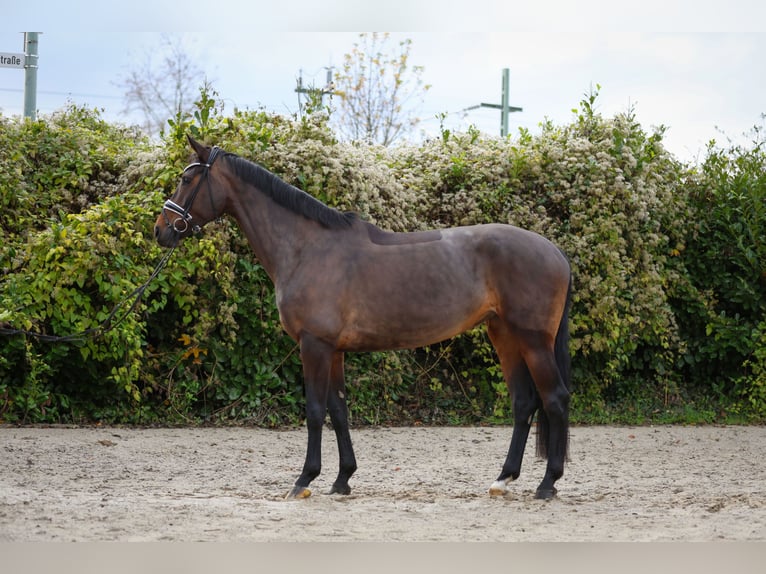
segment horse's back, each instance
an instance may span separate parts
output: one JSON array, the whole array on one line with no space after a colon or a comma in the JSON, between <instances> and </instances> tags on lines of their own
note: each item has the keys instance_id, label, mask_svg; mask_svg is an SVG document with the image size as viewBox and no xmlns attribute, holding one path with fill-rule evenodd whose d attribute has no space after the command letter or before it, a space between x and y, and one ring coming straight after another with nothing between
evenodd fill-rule
<instances>
[{"instance_id":1,"label":"horse's back","mask_svg":"<svg viewBox=\"0 0 766 574\"><path fill-rule=\"evenodd\" d=\"M532 280L552 279L556 277L563 278L568 281L570 269L568 260L561 250L549 240L538 233L508 224L483 224L473 226L459 227L443 230L443 239L462 246L475 257L491 267L491 272L517 276L526 275Z\"/></svg>"}]
</instances>

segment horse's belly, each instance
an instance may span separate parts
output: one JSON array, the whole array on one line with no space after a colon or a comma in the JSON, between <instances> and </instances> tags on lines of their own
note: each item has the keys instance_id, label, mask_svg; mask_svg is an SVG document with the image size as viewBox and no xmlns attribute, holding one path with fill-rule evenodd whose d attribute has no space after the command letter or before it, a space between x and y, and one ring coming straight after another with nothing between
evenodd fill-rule
<instances>
[{"instance_id":1,"label":"horse's belly","mask_svg":"<svg viewBox=\"0 0 766 574\"><path fill-rule=\"evenodd\" d=\"M372 309L361 309L354 313L350 313L338 340L338 348L356 351L387 350L413 348L431 344L448 339L473 327L487 319L494 312L488 301L474 300L465 300L457 304L449 301L441 302L439 297L433 297L429 300L420 299L405 305L374 305Z\"/></svg>"},{"instance_id":2,"label":"horse's belly","mask_svg":"<svg viewBox=\"0 0 766 574\"><path fill-rule=\"evenodd\" d=\"M445 340L471 328L485 319L494 309L487 283L474 256L444 242L440 245L411 246L405 256L397 250L387 251L356 269L351 278L340 302L344 319L339 345L350 350L375 350L413 348Z\"/></svg>"}]
</instances>

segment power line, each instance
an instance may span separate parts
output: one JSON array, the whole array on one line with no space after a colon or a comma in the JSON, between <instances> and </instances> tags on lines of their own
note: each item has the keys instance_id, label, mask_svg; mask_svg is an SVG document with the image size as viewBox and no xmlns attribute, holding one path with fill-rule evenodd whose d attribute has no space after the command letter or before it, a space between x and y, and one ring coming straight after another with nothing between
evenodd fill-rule
<instances>
[{"instance_id":1,"label":"power line","mask_svg":"<svg viewBox=\"0 0 766 574\"><path fill-rule=\"evenodd\" d=\"M39 94L64 96L97 98L110 99L122 99L123 96L96 94L83 93L64 91L55 91L37 90ZM4 88L0 87L0 91L6 92L21 93L25 90L16 88Z\"/></svg>"}]
</instances>

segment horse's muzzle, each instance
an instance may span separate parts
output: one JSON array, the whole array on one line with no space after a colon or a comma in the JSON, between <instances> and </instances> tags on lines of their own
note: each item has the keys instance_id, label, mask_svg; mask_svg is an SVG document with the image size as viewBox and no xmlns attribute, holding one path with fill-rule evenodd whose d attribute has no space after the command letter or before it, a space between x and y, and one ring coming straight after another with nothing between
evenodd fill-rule
<instances>
[{"instance_id":1,"label":"horse's muzzle","mask_svg":"<svg viewBox=\"0 0 766 574\"><path fill-rule=\"evenodd\" d=\"M176 245L180 239L178 233L173 228L157 224L154 228L154 236L159 245L163 247L172 247Z\"/></svg>"}]
</instances>

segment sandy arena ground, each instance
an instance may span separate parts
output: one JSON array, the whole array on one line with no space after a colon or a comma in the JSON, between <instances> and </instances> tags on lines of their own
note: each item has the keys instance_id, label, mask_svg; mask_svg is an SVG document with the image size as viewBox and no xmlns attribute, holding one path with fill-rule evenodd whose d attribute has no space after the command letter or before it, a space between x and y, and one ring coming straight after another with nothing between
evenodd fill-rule
<instances>
[{"instance_id":1,"label":"sandy arena ground","mask_svg":"<svg viewBox=\"0 0 766 574\"><path fill-rule=\"evenodd\" d=\"M505 497L491 498L486 491L501 469L510 438L510 428L381 428L352 430L359 468L351 483L351 496L326 495L336 475L337 455L333 432L325 430L323 474L312 484L313 496L300 502L282 500L303 466L306 430L273 431L249 428L181 428L177 429L0 427L0 542L39 541L667 541L766 540L766 427L573 427L571 434L571 461L558 485L559 497L546 503L532 498L543 473L545 464L535 458L533 440L529 442L522 475Z\"/></svg>"}]
</instances>

